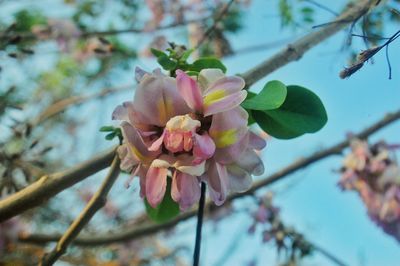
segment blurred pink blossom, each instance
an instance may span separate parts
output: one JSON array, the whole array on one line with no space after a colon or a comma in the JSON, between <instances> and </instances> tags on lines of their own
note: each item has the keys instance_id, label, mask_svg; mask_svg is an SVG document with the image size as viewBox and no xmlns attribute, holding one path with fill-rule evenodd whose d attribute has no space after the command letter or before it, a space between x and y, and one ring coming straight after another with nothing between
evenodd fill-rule
<instances>
[{"instance_id":1,"label":"blurred pink blossom","mask_svg":"<svg viewBox=\"0 0 400 266\"><path fill-rule=\"evenodd\" d=\"M351 151L344 159L342 171L342 176L338 186L345 190L354 190L358 193L368 209L368 213L372 220L382 228L386 233L390 234L400 241L400 169L393 153L393 148L396 145L387 145L383 141L371 146L365 141L356 139L351 141Z\"/></svg>"}]
</instances>

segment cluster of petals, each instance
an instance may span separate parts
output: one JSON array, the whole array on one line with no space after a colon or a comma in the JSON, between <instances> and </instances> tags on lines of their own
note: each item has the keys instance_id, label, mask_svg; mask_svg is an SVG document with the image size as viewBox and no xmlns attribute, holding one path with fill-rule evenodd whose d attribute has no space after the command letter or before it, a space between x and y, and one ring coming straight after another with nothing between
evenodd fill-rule
<instances>
[{"instance_id":1,"label":"cluster of petals","mask_svg":"<svg viewBox=\"0 0 400 266\"><path fill-rule=\"evenodd\" d=\"M273 193L269 192L259 199L257 210L252 214L253 218L253 223L247 231L251 234L255 234L260 228L263 243L272 243L276 246L278 253L282 250L285 250L285 253L291 255L286 257L284 261L288 260L291 262L298 260L309 254L311 250L311 245L300 233L296 232L294 228L285 225L280 216L280 209L276 207L273 201ZM284 263L280 265L292 265L289 263Z\"/></svg>"},{"instance_id":2,"label":"cluster of petals","mask_svg":"<svg viewBox=\"0 0 400 266\"><path fill-rule=\"evenodd\" d=\"M121 120L121 127L124 141L118 150L121 160L121 168L140 178L141 196L146 198L150 205L155 207L163 200L167 186L167 180L171 178L171 195L174 201L178 202L182 210L187 209L200 199L200 182L207 183L210 197L217 205L221 205L229 192L241 192L246 190L252 185L251 175L261 175L264 171L264 165L255 150L261 150L265 145L265 141L260 137L248 129L248 113L239 105L246 97L244 79L235 76L227 77L220 69L203 69L197 77L188 76L184 71L176 70L176 78L164 75L159 69L149 73L137 68L136 77L138 84L133 101L129 101L117 106L113 113L113 119Z\"/></svg>"},{"instance_id":3,"label":"cluster of petals","mask_svg":"<svg viewBox=\"0 0 400 266\"><path fill-rule=\"evenodd\" d=\"M249 227L248 231L250 234L254 234L258 225L263 228L262 233L262 238L264 243L269 241L274 238L277 233L279 239L282 234L279 229L280 220L279 216L280 208L273 206L273 194L269 191L265 196L259 199L257 210L252 214L253 222L251 226Z\"/></svg>"},{"instance_id":4,"label":"cluster of petals","mask_svg":"<svg viewBox=\"0 0 400 266\"><path fill-rule=\"evenodd\" d=\"M398 147L395 145L389 145L383 142L379 142L371 146L365 141L355 139L351 141L351 152L346 157L343 162L342 175L339 185L343 190L353 190L357 192L368 209L368 213L372 220L381 227L387 233L393 236L400 242L400 169L395 159L393 149Z\"/></svg>"}]
</instances>

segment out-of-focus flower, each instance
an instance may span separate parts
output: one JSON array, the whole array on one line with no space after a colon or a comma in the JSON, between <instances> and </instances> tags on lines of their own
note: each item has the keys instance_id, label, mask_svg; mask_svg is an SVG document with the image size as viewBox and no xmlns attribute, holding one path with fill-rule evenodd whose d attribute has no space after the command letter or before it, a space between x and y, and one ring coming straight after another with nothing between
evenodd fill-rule
<instances>
[{"instance_id":1,"label":"out-of-focus flower","mask_svg":"<svg viewBox=\"0 0 400 266\"><path fill-rule=\"evenodd\" d=\"M251 234L257 233L257 229L261 227L261 238L263 243L272 243L276 246L278 253L282 250L285 250L285 263L278 265L286 265L290 262L294 263L312 252L312 245L306 240L302 234L296 232L294 228L286 226L280 218L280 209L273 205L273 194L270 192L258 199L258 208L252 215L253 219L253 223L247 231Z\"/></svg>"},{"instance_id":2,"label":"out-of-focus flower","mask_svg":"<svg viewBox=\"0 0 400 266\"><path fill-rule=\"evenodd\" d=\"M122 120L121 127L125 142L119 149L119 154L122 160L121 169L130 171L133 176L139 176L141 185L141 195L146 197L150 205L156 207L162 200L166 190L167 178L172 177L171 195L184 211L200 199L200 181L207 182L210 196L217 205L221 205L230 191L238 192L247 190L251 185L251 174L259 175L264 172L263 163L254 150L264 148L265 142L262 138L251 132L247 127L248 113L239 105L246 97L243 78L237 77L226 77L220 69L203 69L197 79L188 76L184 71L176 70L177 78L163 75L159 70L149 73L137 68L136 77L139 83L133 102L126 102L116 108L113 114L113 119Z\"/></svg>"},{"instance_id":3,"label":"out-of-focus flower","mask_svg":"<svg viewBox=\"0 0 400 266\"><path fill-rule=\"evenodd\" d=\"M366 206L370 217L377 224L387 233L392 235L400 242L400 169L391 148L397 146L390 146L383 142L370 146L367 142L355 139L351 143L351 152L346 157L343 164L342 175L339 185L343 190L354 190L358 193Z\"/></svg>"}]
</instances>

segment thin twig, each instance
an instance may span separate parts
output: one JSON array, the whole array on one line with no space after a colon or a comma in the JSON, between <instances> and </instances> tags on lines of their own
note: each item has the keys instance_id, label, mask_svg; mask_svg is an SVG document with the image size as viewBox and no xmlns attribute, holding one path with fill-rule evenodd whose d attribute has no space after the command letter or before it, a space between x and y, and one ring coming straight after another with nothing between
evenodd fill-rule
<instances>
[{"instance_id":1,"label":"thin twig","mask_svg":"<svg viewBox=\"0 0 400 266\"><path fill-rule=\"evenodd\" d=\"M349 8L337 18L336 23L332 23L324 27L301 38L288 46L270 58L246 72L242 76L246 81L246 85L250 86L257 81L283 66L299 59L309 50L326 39L338 32L363 15L366 14L372 5L372 0L364 0L356 3L353 7ZM337 23L339 20L342 23Z\"/></svg>"},{"instance_id":2,"label":"thin twig","mask_svg":"<svg viewBox=\"0 0 400 266\"><path fill-rule=\"evenodd\" d=\"M321 253L321 254L332 262L339 266L347 266L349 265L345 263L340 259L336 256L331 253L325 249L314 243L310 243L314 250L315 250Z\"/></svg>"},{"instance_id":3,"label":"thin twig","mask_svg":"<svg viewBox=\"0 0 400 266\"><path fill-rule=\"evenodd\" d=\"M88 95L74 96L68 97L70 98L63 99L54 103L48 107L43 111L33 120L32 125L35 126L56 115L64 111L68 108L72 106L77 106L83 103L97 98L101 98L111 94L118 93L130 89L134 87L133 85L126 85L118 87L112 88L107 88L95 93Z\"/></svg>"},{"instance_id":4,"label":"thin twig","mask_svg":"<svg viewBox=\"0 0 400 266\"><path fill-rule=\"evenodd\" d=\"M215 30L218 24L225 16L228 13L229 9L231 6L235 1L236 0L230 0L229 2L225 4L221 10L216 18L215 18L213 23L210 28L209 27L200 40L197 44L195 48L196 49L198 49L210 36Z\"/></svg>"},{"instance_id":5,"label":"thin twig","mask_svg":"<svg viewBox=\"0 0 400 266\"><path fill-rule=\"evenodd\" d=\"M127 34L134 34L153 33L159 31L173 28L186 25L192 23L197 23L202 22L208 20L211 16L205 16L207 17L198 18L179 22L175 22L170 24L164 25L151 29L135 28L121 29L117 30L97 31L83 32L77 36L73 36L72 38L83 38L83 39L91 37L100 37L116 35ZM19 33L11 32L5 33L0 33L0 40L6 40L15 36L19 36L23 40L37 40L38 36L30 32Z\"/></svg>"},{"instance_id":6,"label":"thin twig","mask_svg":"<svg viewBox=\"0 0 400 266\"><path fill-rule=\"evenodd\" d=\"M88 203L84 209L67 230L58 242L56 246L51 252L44 255L41 261L40 266L46 266L53 265L66 251L68 246L88 223L95 214L100 209L105 205L109 191L110 191L118 176L120 171L119 165L120 161L118 156L115 156L112 163L108 174L101 185L99 189L93 196Z\"/></svg>"},{"instance_id":7,"label":"thin twig","mask_svg":"<svg viewBox=\"0 0 400 266\"><path fill-rule=\"evenodd\" d=\"M392 68L391 67L389 55L388 50L389 45L393 42L399 37L400 37L400 30L398 30L389 38L382 45L365 50L360 53L357 60L351 65L340 72L340 77L343 78L348 78L363 67L364 63L373 58L378 52L384 48L386 49L386 57L388 65L389 71L389 79L391 79Z\"/></svg>"},{"instance_id":8,"label":"thin twig","mask_svg":"<svg viewBox=\"0 0 400 266\"><path fill-rule=\"evenodd\" d=\"M326 6L313 0L304 0L304 1L309 3L313 5L330 13L336 16L340 15L339 14L333 10Z\"/></svg>"},{"instance_id":9,"label":"thin twig","mask_svg":"<svg viewBox=\"0 0 400 266\"><path fill-rule=\"evenodd\" d=\"M350 36L355 37L359 37L364 39L375 40L386 40L390 39L389 37L375 36L368 35L358 34L354 34L354 33Z\"/></svg>"},{"instance_id":10,"label":"thin twig","mask_svg":"<svg viewBox=\"0 0 400 266\"><path fill-rule=\"evenodd\" d=\"M203 220L204 210L205 200L206 184L203 182L201 182L201 196L199 202L199 206L197 212L197 220L196 233L195 244L193 260L193 266L197 266L199 265L200 257L201 244L202 230Z\"/></svg>"},{"instance_id":11,"label":"thin twig","mask_svg":"<svg viewBox=\"0 0 400 266\"><path fill-rule=\"evenodd\" d=\"M295 38L291 37L288 37L290 38L287 38L275 41L263 43L259 44L251 45L241 48L234 50L232 54L225 55L223 58L226 58L234 56L243 56L244 54L257 52L275 48L280 47L289 43Z\"/></svg>"},{"instance_id":12,"label":"thin twig","mask_svg":"<svg viewBox=\"0 0 400 266\"><path fill-rule=\"evenodd\" d=\"M172 220L162 224L157 224L145 225L137 227L125 228L122 230L109 233L103 235L99 234L95 236L84 236L77 238L73 243L77 245L88 246L104 245L113 243L129 241L153 234L172 228L179 223L196 216L196 210L192 210L181 214ZM310 165L333 155L339 154L350 145L349 139L346 139L330 147L314 153L307 157L302 158L292 163L271 175L265 177L254 183L251 189L243 193L230 194L227 198L226 203L229 203L236 199L242 198L246 196L252 195L257 191L285 178L297 171L301 170ZM400 119L400 109L396 112L387 114L380 120L359 133L354 135L355 138L365 139L376 132L394 122ZM19 241L37 244L42 244L57 241L61 235L55 235L36 234L32 235L20 235ZM211 212L218 209L213 203L208 202L205 207Z\"/></svg>"}]
</instances>

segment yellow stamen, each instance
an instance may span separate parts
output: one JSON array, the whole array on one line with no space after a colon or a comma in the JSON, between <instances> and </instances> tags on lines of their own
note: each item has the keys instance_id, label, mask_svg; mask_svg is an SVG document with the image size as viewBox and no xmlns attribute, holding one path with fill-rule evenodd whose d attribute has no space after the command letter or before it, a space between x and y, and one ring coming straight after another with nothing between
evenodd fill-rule
<instances>
[{"instance_id":1,"label":"yellow stamen","mask_svg":"<svg viewBox=\"0 0 400 266\"><path fill-rule=\"evenodd\" d=\"M223 148L229 146L233 144L237 141L236 133L236 129L228 129L230 130L218 131L214 130L210 131L210 135L214 141L216 145L217 148Z\"/></svg>"},{"instance_id":2,"label":"yellow stamen","mask_svg":"<svg viewBox=\"0 0 400 266\"><path fill-rule=\"evenodd\" d=\"M166 97L167 98L163 98L158 101L157 106L158 114L162 123L166 123L168 118L172 116L174 111L173 106L171 99Z\"/></svg>"},{"instance_id":3,"label":"yellow stamen","mask_svg":"<svg viewBox=\"0 0 400 266\"><path fill-rule=\"evenodd\" d=\"M212 104L220 100L226 96L226 94L224 90L216 90L208 94L204 97L204 106L207 107Z\"/></svg>"}]
</instances>

